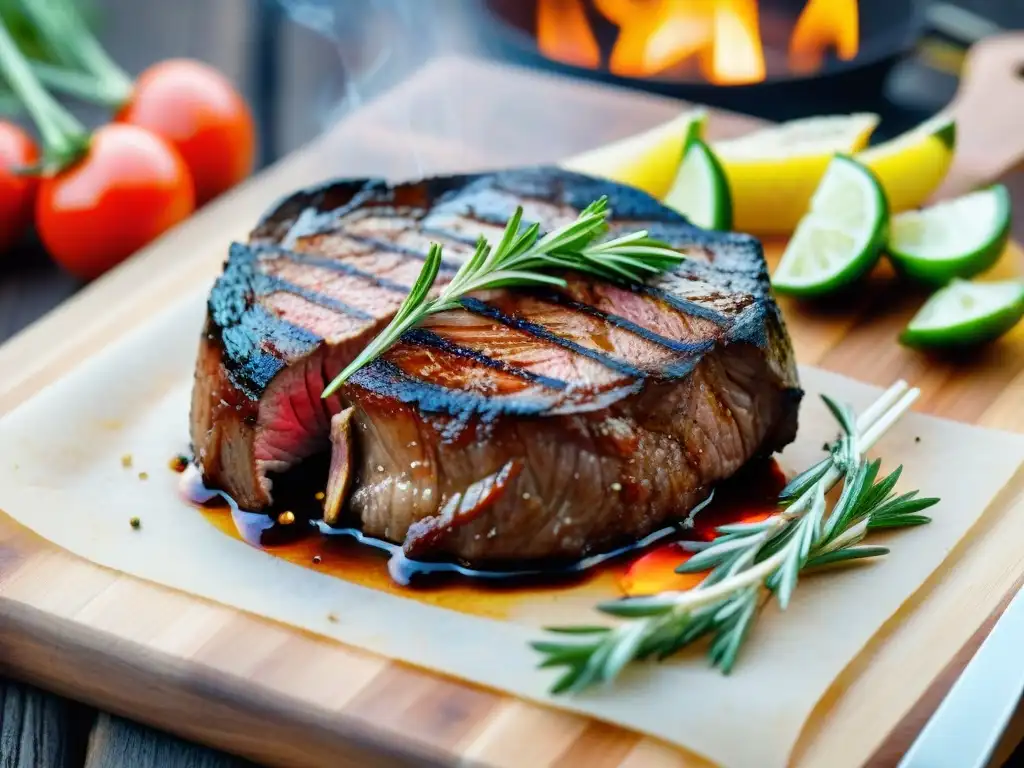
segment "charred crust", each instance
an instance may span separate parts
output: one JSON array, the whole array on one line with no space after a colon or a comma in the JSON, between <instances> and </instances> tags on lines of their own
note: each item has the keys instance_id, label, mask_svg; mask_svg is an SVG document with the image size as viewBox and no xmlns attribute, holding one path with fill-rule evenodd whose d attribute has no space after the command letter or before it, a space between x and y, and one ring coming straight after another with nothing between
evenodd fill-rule
<instances>
[{"instance_id":1,"label":"charred crust","mask_svg":"<svg viewBox=\"0 0 1024 768\"><path fill-rule=\"evenodd\" d=\"M451 239L472 241L435 224L458 215L498 225L504 224L519 202L531 200L581 209L598 197L608 196L613 212L612 231L641 227L675 247L695 253L674 272L644 285L621 286L651 296L674 310L715 323L723 330L707 341L693 344L667 338L579 302L570 302L573 309L595 314L652 342L672 346L682 357L658 376L669 378L685 376L715 346L737 342L764 346L789 342L773 296L760 242L749 235L702 231L646 193L620 184L546 166L489 173L443 176L391 186L378 178L334 180L293 193L272 206L252 233L250 245L233 244L223 273L209 298L209 340L222 348L225 368L232 383L248 398L258 399L275 375L292 360L311 352L323 342L317 335L280 319L260 305L260 297L276 290L288 291L340 312L365 317L365 312L263 275L258 265L262 254L271 253L298 261L353 271L352 267L288 249L295 238L332 230L342 216L364 206L402 206L425 212L417 226L425 232L433 228ZM406 376L389 382L378 367L362 376L361 387L400 394L409 401L442 413L492 412L536 413L545 402L514 403L512 398L484 406L484 396L448 391ZM542 325L504 314L499 308L472 298L463 302L465 309L592 359L639 383L651 376L627 362L553 334ZM674 289L680 280L699 281L709 286L707 294L680 296ZM381 278L374 278L388 290L406 289ZM718 298L727 301L729 312L716 310ZM504 365L480 355L482 365ZM536 381L554 389L565 382ZM428 337L421 335L416 343L425 343Z\"/></svg>"},{"instance_id":2,"label":"charred crust","mask_svg":"<svg viewBox=\"0 0 1024 768\"><path fill-rule=\"evenodd\" d=\"M349 384L381 397L388 398L407 405L413 405L426 412L446 414L462 421L477 417L487 422L492 421L503 415L529 416L542 415L552 404L553 399L518 395L511 397L493 397L475 392L452 389L409 376L391 362L379 358L352 375Z\"/></svg>"},{"instance_id":3,"label":"charred crust","mask_svg":"<svg viewBox=\"0 0 1024 768\"><path fill-rule=\"evenodd\" d=\"M223 365L231 381L239 391L252 400L257 400L275 375L286 366L286 357L303 355L313 351L323 341L313 333L283 321L266 310L257 301L264 276L258 270L254 253L247 246L232 244L223 273L216 282L209 298L207 336L209 342L220 347Z\"/></svg>"}]
</instances>

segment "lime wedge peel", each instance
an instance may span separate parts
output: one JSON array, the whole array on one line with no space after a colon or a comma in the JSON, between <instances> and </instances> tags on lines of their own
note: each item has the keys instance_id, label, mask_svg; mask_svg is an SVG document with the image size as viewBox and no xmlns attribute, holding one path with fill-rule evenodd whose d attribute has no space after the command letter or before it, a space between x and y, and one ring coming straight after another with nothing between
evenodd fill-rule
<instances>
[{"instance_id":1,"label":"lime wedge peel","mask_svg":"<svg viewBox=\"0 0 1024 768\"><path fill-rule=\"evenodd\" d=\"M931 296L912 319L899 339L908 346L931 348L967 346L989 342L1008 332L1024 317L1024 281L976 282L955 279Z\"/></svg>"},{"instance_id":2,"label":"lime wedge peel","mask_svg":"<svg viewBox=\"0 0 1024 768\"><path fill-rule=\"evenodd\" d=\"M867 169L848 156L837 155L831 162L811 200L810 209L801 221L782 256L772 279L773 285L778 292L803 297L819 297L846 287L864 276L877 262L885 241L888 222L888 207L884 193L876 177Z\"/></svg>"},{"instance_id":3,"label":"lime wedge peel","mask_svg":"<svg viewBox=\"0 0 1024 768\"><path fill-rule=\"evenodd\" d=\"M942 285L955 278L966 278L987 270L997 261L1005 248L1011 230L1011 202L1009 193L1003 185L997 185L917 211L910 211L893 216L886 250L897 269L912 279L933 285Z\"/></svg>"},{"instance_id":4,"label":"lime wedge peel","mask_svg":"<svg viewBox=\"0 0 1024 768\"><path fill-rule=\"evenodd\" d=\"M684 153L687 140L691 135L702 136L707 122L707 112L701 108L685 112L672 119L641 132L578 154L559 163L565 169L634 186L661 198L668 190Z\"/></svg>"},{"instance_id":5,"label":"lime wedge peel","mask_svg":"<svg viewBox=\"0 0 1024 768\"><path fill-rule=\"evenodd\" d=\"M863 149L855 155L855 159L870 168L880 180L885 190L892 212L910 210L923 205L941 185L951 166L956 145L957 124L952 114L940 114L900 135L880 144Z\"/></svg>"},{"instance_id":6,"label":"lime wedge peel","mask_svg":"<svg viewBox=\"0 0 1024 768\"><path fill-rule=\"evenodd\" d=\"M722 231L729 230L732 224L732 203L728 182L723 168L708 145L699 137L698 126L694 125L690 130L681 164L671 187L663 202L669 207L684 215L694 224L702 228Z\"/></svg>"},{"instance_id":7,"label":"lime wedge peel","mask_svg":"<svg viewBox=\"0 0 1024 768\"><path fill-rule=\"evenodd\" d=\"M924 140L935 139L947 150L954 151L956 146L957 128L956 119L952 114L940 113L893 138L866 148L856 153L855 158L863 164L869 165L886 157L900 154L908 149L920 145Z\"/></svg>"}]
</instances>

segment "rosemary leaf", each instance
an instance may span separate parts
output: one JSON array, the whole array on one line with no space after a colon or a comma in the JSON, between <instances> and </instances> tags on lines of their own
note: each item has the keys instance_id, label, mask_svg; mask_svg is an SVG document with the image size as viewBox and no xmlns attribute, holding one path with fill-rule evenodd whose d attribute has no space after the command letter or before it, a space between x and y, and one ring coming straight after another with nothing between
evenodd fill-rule
<instances>
[{"instance_id":1,"label":"rosemary leaf","mask_svg":"<svg viewBox=\"0 0 1024 768\"><path fill-rule=\"evenodd\" d=\"M830 449L829 456L792 480L779 496L780 511L762 522L726 524L716 528L718 536L710 542L684 542L682 548L695 554L676 570L683 573L711 570L699 586L692 590L631 597L599 604L597 610L623 620L614 627L563 627L551 630L567 637L534 643L543 667L567 667L555 684L552 693L579 691L591 685L611 681L630 663L651 658L664 659L706 636L712 636L708 652L711 663L727 675L734 667L765 600L775 598L784 610L790 603L800 577L808 570L887 555L888 548L860 544L870 530L921 525L930 520L919 513L939 500L919 497L914 490L897 496L894 491L901 468L878 480L880 460L867 461L862 454L907 410L919 393L899 381L858 419L851 409L828 398L822 398L839 425L841 433ZM827 490L842 478L843 491L830 513L826 499Z\"/></svg>"},{"instance_id":2,"label":"rosemary leaf","mask_svg":"<svg viewBox=\"0 0 1024 768\"><path fill-rule=\"evenodd\" d=\"M642 230L599 242L608 229L609 210L607 197L603 197L589 204L574 221L540 237L539 224L533 223L522 230L523 209L519 206L510 218L497 245L493 247L483 238L478 239L474 252L460 267L450 281L434 299L429 298L441 265L441 245L431 244L420 275L390 324L324 389L322 397L330 397L355 373L385 352L407 332L433 313L460 308L460 299L471 293L484 290L539 285L565 286L565 280L550 272L572 270L636 284L653 275L677 266L685 257L664 243L649 237L647 232Z\"/></svg>"},{"instance_id":3,"label":"rosemary leaf","mask_svg":"<svg viewBox=\"0 0 1024 768\"><path fill-rule=\"evenodd\" d=\"M858 546L856 547L849 547L826 553L810 558L805 565L806 568L815 568L847 561L878 557L890 553L889 548L878 546Z\"/></svg>"}]
</instances>

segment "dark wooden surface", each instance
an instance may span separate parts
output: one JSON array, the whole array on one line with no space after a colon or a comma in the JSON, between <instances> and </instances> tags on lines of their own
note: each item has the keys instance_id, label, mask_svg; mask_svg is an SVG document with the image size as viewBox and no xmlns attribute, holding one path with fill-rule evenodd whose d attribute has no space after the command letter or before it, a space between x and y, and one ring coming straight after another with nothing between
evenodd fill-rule
<instances>
[{"instance_id":1,"label":"dark wooden surface","mask_svg":"<svg viewBox=\"0 0 1024 768\"><path fill-rule=\"evenodd\" d=\"M173 3L146 3L146 14L136 13L136 0L105 0L100 6L104 37L114 56L132 71L139 71L151 61L173 55L189 55L204 58L226 72L251 99L264 124L264 161L280 155L314 136L331 116L331 110L346 94L346 85L339 62L346 58L336 45L292 23L268 32L258 12L259 0L178 0ZM0 677L0 768L86 766L90 768L153 767L228 768L248 763L22 684ZM0 343L77 291L82 285L50 263L31 242L13 253L0 256ZM1024 172L1007 177L1017 206L1024 206ZM263 90L269 78L285 96L271 104ZM269 41L280 55L268 61L253 53ZM1018 240L1024 240L1024 217L1018 217L1014 231ZM363 94L348 92L349 99L357 102Z\"/></svg>"}]
</instances>

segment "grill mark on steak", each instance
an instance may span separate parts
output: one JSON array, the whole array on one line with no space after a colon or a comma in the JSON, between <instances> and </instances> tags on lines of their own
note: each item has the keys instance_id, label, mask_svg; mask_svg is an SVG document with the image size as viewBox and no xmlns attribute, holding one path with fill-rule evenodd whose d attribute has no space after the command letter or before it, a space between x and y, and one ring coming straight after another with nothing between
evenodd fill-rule
<instances>
[{"instance_id":1,"label":"grill mark on steak","mask_svg":"<svg viewBox=\"0 0 1024 768\"><path fill-rule=\"evenodd\" d=\"M582 345L572 340L558 335L543 326L524 319L511 316L496 307L474 298L468 297L461 300L460 305L471 312L496 321L508 327L536 338L562 347L575 353L600 363L610 369L634 378L641 378L645 375L643 371L625 361Z\"/></svg>"},{"instance_id":2,"label":"grill mark on steak","mask_svg":"<svg viewBox=\"0 0 1024 768\"><path fill-rule=\"evenodd\" d=\"M510 364L503 360L496 359L471 348L453 342L445 337L425 328L418 328L406 332L402 338L405 342L430 346L455 355L469 359L479 364L521 377L533 382L552 389L564 389L569 386L566 381L536 373Z\"/></svg>"},{"instance_id":3,"label":"grill mark on steak","mask_svg":"<svg viewBox=\"0 0 1024 768\"><path fill-rule=\"evenodd\" d=\"M474 561L582 556L640 536L686 515L714 486L754 455L773 452L793 439L799 392L793 358L758 243L749 236L703 232L644 194L616 184L548 168L431 179L389 188L379 181L341 181L291 195L260 221L247 246L235 245L211 296L193 396L192 442L208 482L226 489L245 509L262 509L271 501L267 472L283 470L329 445L330 419L346 407L352 410L352 494L343 511L344 519L360 521L366 532L402 543L418 521L437 516L444 504L517 460L523 466L498 499L431 542L424 552ZM434 314L324 401L323 387L386 325L418 274L430 240L440 240L447 253L439 287L471 252L480 231L496 232L519 203L546 232L604 194L614 210L608 237L639 227L689 254L684 264L637 287L569 273L566 287L483 292L464 301L463 309Z\"/></svg>"},{"instance_id":4,"label":"grill mark on steak","mask_svg":"<svg viewBox=\"0 0 1024 768\"><path fill-rule=\"evenodd\" d=\"M542 294L542 300L565 309L564 322L542 322L531 327L544 327L553 334L539 337L550 343L556 343L580 355L580 349L589 350L591 358L606 365L613 359L612 369L632 375L639 371L670 377L684 375L692 366L691 358L653 354L654 361L626 367L635 362L633 355L613 356L604 354L617 349L611 340L615 333L611 328L606 333L604 324L638 337L644 343L657 345L677 353L690 353L705 351L715 341L706 335L699 341L676 341L648 330L628 319L552 292ZM351 278L370 285L353 284L343 279L330 287L331 292L356 298L371 286L395 292L395 296L383 302L371 293L362 297L369 306L395 310L409 288L390 281L382 281L370 273L350 268L340 262L318 259L314 265L304 261L301 254L292 254L287 260L300 266L295 268L277 266L272 262L265 268L276 276L284 275L309 284L293 292L324 306L330 306L330 296L318 301L319 294L308 290L308 286L322 287L331 277L319 275L320 268L329 269L336 263L344 267L338 271ZM541 314L542 305L529 297L506 297L506 307L499 307L489 302L482 302L490 311L484 315L494 319L496 312L507 318ZM580 295L584 290L578 287L585 280L570 274L568 291ZM509 310L508 302L527 301L531 307ZM287 291L292 284L279 277L274 284ZM581 322L582 318L573 315L591 317L593 322ZM620 334L627 347L632 346L628 338ZM345 312L347 307L339 302L338 311ZM661 310L659 319L663 322L665 312ZM357 308L359 317L367 314ZM556 337L564 341L551 342Z\"/></svg>"},{"instance_id":5,"label":"grill mark on steak","mask_svg":"<svg viewBox=\"0 0 1024 768\"><path fill-rule=\"evenodd\" d=\"M389 241L371 237L352 234L346 236L354 241L365 245L369 247L391 252L416 259L423 262L426 257L426 252L414 247L404 245L393 241ZM440 266L442 270L454 273L461 264L457 262L453 262L449 259L442 258ZM475 241L468 244L474 245Z\"/></svg>"},{"instance_id":6,"label":"grill mark on steak","mask_svg":"<svg viewBox=\"0 0 1024 768\"><path fill-rule=\"evenodd\" d=\"M576 353L572 350L496 322L484 316L470 312L457 311L436 314L426 319L423 326L443 337L491 358L503 360L539 375L555 378L573 383L574 389L580 389L585 382L589 390L598 391L609 386L620 384L624 378L622 374L598 361Z\"/></svg>"},{"instance_id":7,"label":"grill mark on steak","mask_svg":"<svg viewBox=\"0 0 1024 768\"><path fill-rule=\"evenodd\" d=\"M572 299L566 294L572 289L571 284L566 293L552 292L540 292L544 300L581 313L589 315L602 322L631 332L640 336L649 342L660 345L677 352L687 353L702 352L708 349L714 343L713 339L704 339L700 341L680 341L666 337L615 313L607 312L593 305Z\"/></svg>"},{"instance_id":8,"label":"grill mark on steak","mask_svg":"<svg viewBox=\"0 0 1024 768\"><path fill-rule=\"evenodd\" d=\"M373 320L374 316L358 308L334 298L289 281L263 273L254 283L254 289L257 296L267 296L279 292L289 293L306 301L337 313L368 321Z\"/></svg>"},{"instance_id":9,"label":"grill mark on steak","mask_svg":"<svg viewBox=\"0 0 1024 768\"><path fill-rule=\"evenodd\" d=\"M414 376L395 363L396 359L405 361L410 353L417 354L422 351L417 348L410 349L399 344L389 350L384 357L377 359L355 373L350 380L354 384L381 398L392 398L403 404L415 405L427 412L450 415L463 420L479 415L489 422L501 415L533 415L545 412L560 399L540 387L523 387L514 392L512 397L498 391L484 392L467 389L455 389ZM459 423L450 433L462 430Z\"/></svg>"},{"instance_id":10,"label":"grill mark on steak","mask_svg":"<svg viewBox=\"0 0 1024 768\"><path fill-rule=\"evenodd\" d=\"M372 272L360 269L337 259L327 258L311 254L298 252L281 247L265 245L253 248L254 253L261 257L265 254L287 260L298 265L316 267L330 270L361 279L378 287L405 294L410 290L408 285L395 282Z\"/></svg>"}]
</instances>

